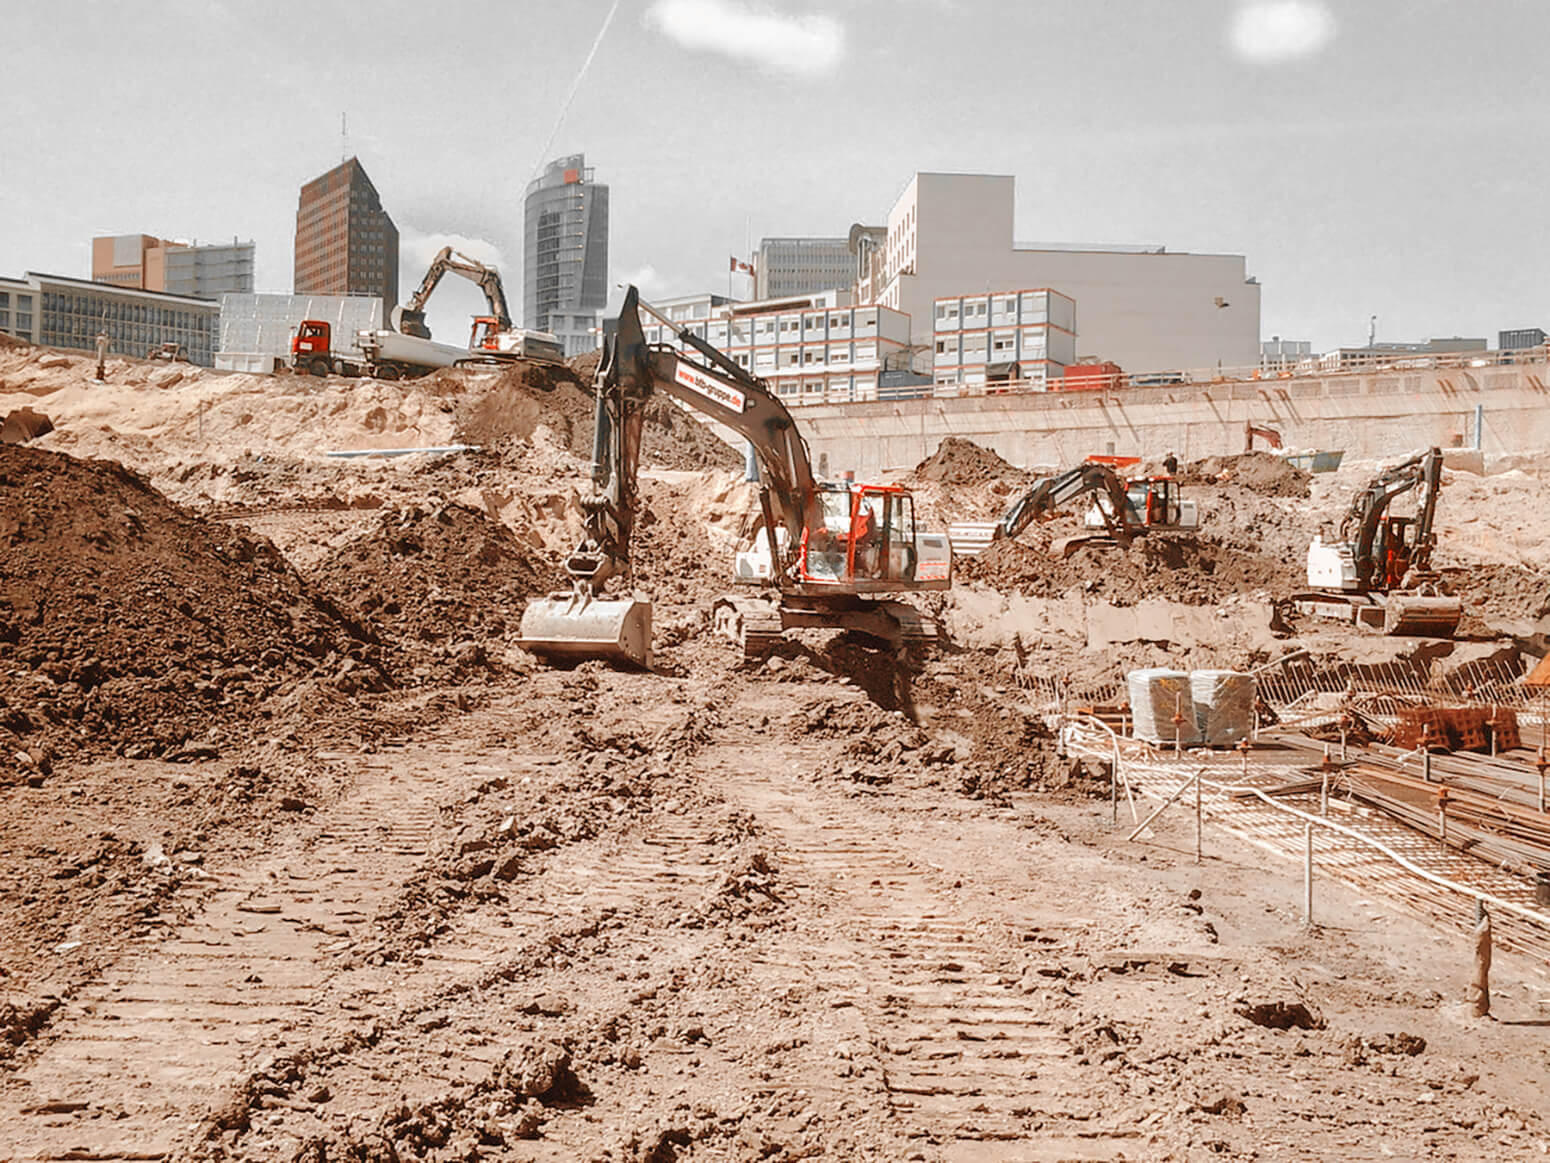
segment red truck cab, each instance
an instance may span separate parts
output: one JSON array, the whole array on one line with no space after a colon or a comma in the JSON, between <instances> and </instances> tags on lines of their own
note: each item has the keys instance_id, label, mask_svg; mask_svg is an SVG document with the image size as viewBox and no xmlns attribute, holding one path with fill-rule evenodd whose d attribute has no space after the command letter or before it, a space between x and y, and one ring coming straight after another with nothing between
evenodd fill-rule
<instances>
[{"instance_id":1,"label":"red truck cab","mask_svg":"<svg viewBox=\"0 0 1550 1163\"><path fill-rule=\"evenodd\" d=\"M315 375L327 375L332 369L331 344L331 326L327 321L315 320L302 320L291 343L291 365L297 370L305 370Z\"/></svg>"}]
</instances>

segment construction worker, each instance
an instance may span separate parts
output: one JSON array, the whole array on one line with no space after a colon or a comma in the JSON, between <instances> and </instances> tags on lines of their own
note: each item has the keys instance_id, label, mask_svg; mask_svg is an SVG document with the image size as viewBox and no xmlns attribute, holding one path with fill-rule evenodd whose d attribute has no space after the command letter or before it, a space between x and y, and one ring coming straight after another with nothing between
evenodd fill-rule
<instances>
[{"instance_id":1,"label":"construction worker","mask_svg":"<svg viewBox=\"0 0 1550 1163\"><path fill-rule=\"evenodd\" d=\"M1176 455L1171 451L1164 460L1163 465L1166 473L1171 476L1177 474L1178 462Z\"/></svg>"},{"instance_id":2,"label":"construction worker","mask_svg":"<svg viewBox=\"0 0 1550 1163\"><path fill-rule=\"evenodd\" d=\"M105 360L109 350L110 340L105 330L99 330L95 340L97 356L96 381L100 383L105 381Z\"/></svg>"}]
</instances>

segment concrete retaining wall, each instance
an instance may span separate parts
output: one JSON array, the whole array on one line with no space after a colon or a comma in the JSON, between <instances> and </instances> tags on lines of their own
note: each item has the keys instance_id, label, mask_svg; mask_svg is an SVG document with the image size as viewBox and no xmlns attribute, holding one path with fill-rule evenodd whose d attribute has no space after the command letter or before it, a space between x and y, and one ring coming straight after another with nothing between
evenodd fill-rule
<instances>
[{"instance_id":1,"label":"concrete retaining wall","mask_svg":"<svg viewBox=\"0 0 1550 1163\"><path fill-rule=\"evenodd\" d=\"M812 406L794 409L798 423L809 444L820 478L850 468L863 480L907 469L931 454L948 434L970 439L1022 467L1071 464L1094 452L1161 458L1172 450L1183 460L1242 451L1245 421L1279 430L1288 448L1346 449L1349 459L1385 458L1430 445L1476 444L1476 407L1483 409L1479 444L1487 455L1550 449L1550 363L1536 362L1502 366L1401 370L1298 379L1233 382L1106 392L1059 392Z\"/></svg>"}]
</instances>

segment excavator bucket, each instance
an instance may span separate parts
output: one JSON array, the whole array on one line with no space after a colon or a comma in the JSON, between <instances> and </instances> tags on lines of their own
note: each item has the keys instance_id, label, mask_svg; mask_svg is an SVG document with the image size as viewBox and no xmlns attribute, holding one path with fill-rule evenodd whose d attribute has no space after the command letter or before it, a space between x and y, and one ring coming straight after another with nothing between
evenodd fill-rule
<instances>
[{"instance_id":1,"label":"excavator bucket","mask_svg":"<svg viewBox=\"0 0 1550 1163\"><path fill-rule=\"evenodd\" d=\"M1455 596L1423 596L1392 593L1384 597L1384 633L1393 636L1419 636L1443 638L1452 638L1462 618L1462 602Z\"/></svg>"},{"instance_id":2,"label":"excavator bucket","mask_svg":"<svg viewBox=\"0 0 1550 1163\"><path fill-rule=\"evenodd\" d=\"M651 602L630 598L612 599L576 592L530 601L522 615L520 646L541 657L561 661L607 660L647 669L651 666Z\"/></svg>"}]
</instances>

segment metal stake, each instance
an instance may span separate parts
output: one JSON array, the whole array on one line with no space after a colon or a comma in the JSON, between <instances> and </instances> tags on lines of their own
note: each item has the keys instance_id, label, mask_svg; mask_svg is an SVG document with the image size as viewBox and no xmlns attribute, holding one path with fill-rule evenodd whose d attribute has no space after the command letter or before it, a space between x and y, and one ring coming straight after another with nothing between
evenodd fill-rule
<instances>
[{"instance_id":1,"label":"metal stake","mask_svg":"<svg viewBox=\"0 0 1550 1163\"><path fill-rule=\"evenodd\" d=\"M1310 929L1313 925L1313 827L1312 823L1305 823L1305 850L1304 907L1305 923Z\"/></svg>"},{"instance_id":2,"label":"metal stake","mask_svg":"<svg viewBox=\"0 0 1550 1163\"><path fill-rule=\"evenodd\" d=\"M1198 774L1194 780L1195 786L1195 861L1197 865L1202 863L1202 834L1203 830L1202 817L1202 781Z\"/></svg>"}]
</instances>

